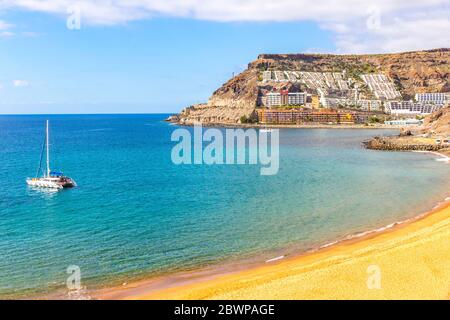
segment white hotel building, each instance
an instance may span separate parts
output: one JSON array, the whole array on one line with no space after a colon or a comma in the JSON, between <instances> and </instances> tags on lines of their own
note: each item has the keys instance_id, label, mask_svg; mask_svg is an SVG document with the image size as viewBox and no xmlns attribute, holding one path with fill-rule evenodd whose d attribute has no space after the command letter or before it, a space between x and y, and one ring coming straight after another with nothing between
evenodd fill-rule
<instances>
[{"instance_id":1,"label":"white hotel building","mask_svg":"<svg viewBox=\"0 0 450 320\"><path fill-rule=\"evenodd\" d=\"M423 102L419 102L415 103L411 101L390 101L385 103L385 109L387 113L395 115L409 115L428 114L432 113L440 109L445 105L441 104L436 104Z\"/></svg>"},{"instance_id":2,"label":"white hotel building","mask_svg":"<svg viewBox=\"0 0 450 320\"><path fill-rule=\"evenodd\" d=\"M263 105L267 107L277 106L294 105L305 105L307 100L307 92L283 93L273 93L273 92L265 95L262 100Z\"/></svg>"},{"instance_id":3,"label":"white hotel building","mask_svg":"<svg viewBox=\"0 0 450 320\"><path fill-rule=\"evenodd\" d=\"M288 105L305 105L307 100L307 94L305 93L288 93Z\"/></svg>"},{"instance_id":4,"label":"white hotel building","mask_svg":"<svg viewBox=\"0 0 450 320\"><path fill-rule=\"evenodd\" d=\"M359 100L358 99L357 104L361 109L361 110L368 111L381 111L383 110L382 105L380 100Z\"/></svg>"},{"instance_id":5,"label":"white hotel building","mask_svg":"<svg viewBox=\"0 0 450 320\"><path fill-rule=\"evenodd\" d=\"M429 103L440 104L444 104L448 101L449 93L416 93L415 96L415 100L418 102Z\"/></svg>"}]
</instances>

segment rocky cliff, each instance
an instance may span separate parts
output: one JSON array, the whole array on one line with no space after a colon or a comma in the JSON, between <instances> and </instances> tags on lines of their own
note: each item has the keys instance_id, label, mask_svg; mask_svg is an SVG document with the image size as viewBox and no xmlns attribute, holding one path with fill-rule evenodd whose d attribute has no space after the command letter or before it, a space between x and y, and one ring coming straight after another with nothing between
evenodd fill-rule
<instances>
[{"instance_id":1,"label":"rocky cliff","mask_svg":"<svg viewBox=\"0 0 450 320\"><path fill-rule=\"evenodd\" d=\"M185 108L179 115L180 122L184 124L191 124L195 122L210 123L238 123L243 115L250 118L255 109L258 93L257 79L258 75L258 70L250 66L245 71L234 77L214 92L207 104L198 104Z\"/></svg>"},{"instance_id":2,"label":"rocky cliff","mask_svg":"<svg viewBox=\"0 0 450 320\"><path fill-rule=\"evenodd\" d=\"M197 121L205 123L238 123L242 116L251 117L257 104L258 93L261 88L261 73L265 70L291 70L323 72L340 72L345 71L349 75L355 78L364 73L380 72L390 77L394 82L404 98L408 99L418 92L450 92L450 48L390 54L348 55L316 54L262 54L254 61L249 64L247 69L227 82L214 92L207 103L189 107L183 110L179 115L180 122L188 124Z\"/></svg>"},{"instance_id":3,"label":"rocky cliff","mask_svg":"<svg viewBox=\"0 0 450 320\"><path fill-rule=\"evenodd\" d=\"M424 120L424 124L421 126L420 131L422 134L426 134L440 136L444 138L450 137L450 106L442 109L427 116Z\"/></svg>"}]
</instances>

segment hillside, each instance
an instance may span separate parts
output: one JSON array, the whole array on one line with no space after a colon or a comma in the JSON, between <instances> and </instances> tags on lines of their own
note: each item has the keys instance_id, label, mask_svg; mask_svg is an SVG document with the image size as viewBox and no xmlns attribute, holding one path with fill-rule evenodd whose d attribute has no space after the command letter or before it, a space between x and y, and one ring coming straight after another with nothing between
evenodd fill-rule
<instances>
[{"instance_id":1,"label":"hillside","mask_svg":"<svg viewBox=\"0 0 450 320\"><path fill-rule=\"evenodd\" d=\"M258 92L276 90L280 84L261 82L262 73L267 70L301 71L314 72L343 72L356 82L361 82L360 76L364 74L381 73L389 77L405 100L411 98L416 92L450 92L450 48L432 50L389 54L347 55L317 54L262 54L254 61L249 64L247 69L224 84L214 92L207 103L188 107L179 114L180 122L188 124L197 121L205 123L237 123L242 115L250 117L258 103ZM282 84L286 87L293 84Z\"/></svg>"},{"instance_id":2,"label":"hillside","mask_svg":"<svg viewBox=\"0 0 450 320\"><path fill-rule=\"evenodd\" d=\"M447 107L428 116L424 119L424 123L421 128L421 132L429 134L434 135L446 137L450 137L450 107Z\"/></svg>"}]
</instances>

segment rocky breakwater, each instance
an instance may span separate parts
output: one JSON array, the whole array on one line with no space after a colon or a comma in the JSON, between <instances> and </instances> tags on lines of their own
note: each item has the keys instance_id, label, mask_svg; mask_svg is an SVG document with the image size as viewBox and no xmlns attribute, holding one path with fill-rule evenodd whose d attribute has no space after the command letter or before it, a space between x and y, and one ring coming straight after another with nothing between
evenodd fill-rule
<instances>
[{"instance_id":1,"label":"rocky breakwater","mask_svg":"<svg viewBox=\"0 0 450 320\"><path fill-rule=\"evenodd\" d=\"M382 150L412 151L437 151L444 148L443 146L437 143L436 143L434 139L425 139L410 137L407 138L403 137L375 137L370 140L365 142L365 146L369 149Z\"/></svg>"}]
</instances>

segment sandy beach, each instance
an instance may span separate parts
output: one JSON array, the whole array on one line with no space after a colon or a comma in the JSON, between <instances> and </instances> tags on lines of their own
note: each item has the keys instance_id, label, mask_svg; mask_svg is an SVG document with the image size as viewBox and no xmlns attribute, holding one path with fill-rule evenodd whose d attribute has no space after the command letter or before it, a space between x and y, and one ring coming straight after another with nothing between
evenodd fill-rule
<instances>
[{"instance_id":1,"label":"sandy beach","mask_svg":"<svg viewBox=\"0 0 450 320\"><path fill-rule=\"evenodd\" d=\"M196 279L157 290L148 283L143 282L99 292L92 297L99 299L448 299L450 290L450 204L448 200L431 211L409 222L393 226L381 232L372 233L360 238L345 241L310 254L277 260L257 267L226 274Z\"/></svg>"}]
</instances>

